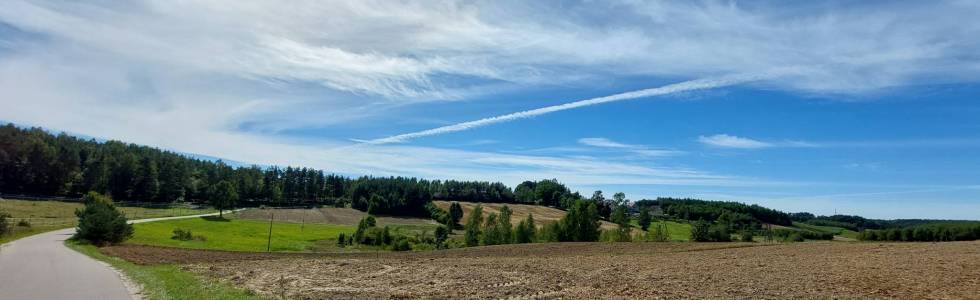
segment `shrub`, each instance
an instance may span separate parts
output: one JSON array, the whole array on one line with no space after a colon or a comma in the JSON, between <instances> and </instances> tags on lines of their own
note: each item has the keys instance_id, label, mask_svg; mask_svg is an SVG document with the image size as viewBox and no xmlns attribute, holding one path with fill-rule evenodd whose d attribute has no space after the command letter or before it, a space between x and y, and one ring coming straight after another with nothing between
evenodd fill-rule
<instances>
[{"instance_id":1,"label":"shrub","mask_svg":"<svg viewBox=\"0 0 980 300\"><path fill-rule=\"evenodd\" d=\"M187 241L192 240L193 236L191 230L186 230L178 228L173 230L173 234L172 239L176 240Z\"/></svg>"},{"instance_id":2,"label":"shrub","mask_svg":"<svg viewBox=\"0 0 980 300\"><path fill-rule=\"evenodd\" d=\"M372 216L368 216L360 220L356 231L352 237L356 241L361 244L363 237L364 239L365 231L369 229L376 226L376 219Z\"/></svg>"},{"instance_id":3,"label":"shrub","mask_svg":"<svg viewBox=\"0 0 980 300\"><path fill-rule=\"evenodd\" d=\"M786 241L795 242L801 242L805 241L805 240L802 234L798 232L790 235L786 238Z\"/></svg>"},{"instance_id":4,"label":"shrub","mask_svg":"<svg viewBox=\"0 0 980 300\"><path fill-rule=\"evenodd\" d=\"M337 239L337 245L338 247L343 248L345 247L347 243L347 239L345 234L344 233L340 233Z\"/></svg>"},{"instance_id":5,"label":"shrub","mask_svg":"<svg viewBox=\"0 0 980 300\"><path fill-rule=\"evenodd\" d=\"M709 230L709 225L705 220L700 220L693 223L691 229L691 240L697 242L705 242L710 241Z\"/></svg>"},{"instance_id":6,"label":"shrub","mask_svg":"<svg viewBox=\"0 0 980 300\"><path fill-rule=\"evenodd\" d=\"M392 244L392 250L395 251L407 251L411 250L411 246L408 240L404 238L400 238Z\"/></svg>"},{"instance_id":7,"label":"shrub","mask_svg":"<svg viewBox=\"0 0 980 300\"><path fill-rule=\"evenodd\" d=\"M131 225L127 223L127 219L114 206L109 198L95 192L91 192L84 197L85 203L84 209L76 210L76 215L79 219L74 238L88 241L96 245L117 244L131 237L133 233L133 229Z\"/></svg>"},{"instance_id":8,"label":"shrub","mask_svg":"<svg viewBox=\"0 0 980 300\"><path fill-rule=\"evenodd\" d=\"M23 219L17 222L16 226L29 228L33 225L27 220Z\"/></svg>"},{"instance_id":9,"label":"shrub","mask_svg":"<svg viewBox=\"0 0 980 300\"><path fill-rule=\"evenodd\" d=\"M451 231L452 230L445 226L438 226L434 232L435 238L436 249L445 249L446 247L445 243L448 238Z\"/></svg>"},{"instance_id":10,"label":"shrub","mask_svg":"<svg viewBox=\"0 0 980 300\"><path fill-rule=\"evenodd\" d=\"M753 232L750 230L743 230L741 233L740 237L740 241L743 242L753 242L753 237L754 239Z\"/></svg>"},{"instance_id":11,"label":"shrub","mask_svg":"<svg viewBox=\"0 0 980 300\"><path fill-rule=\"evenodd\" d=\"M708 233L710 241L715 242L731 242L731 235L727 226L723 224L720 224L709 227L709 233Z\"/></svg>"},{"instance_id":12,"label":"shrub","mask_svg":"<svg viewBox=\"0 0 980 300\"><path fill-rule=\"evenodd\" d=\"M649 227L652 222L652 216L648 208L642 208L638 218L638 223L641 229L645 231L648 230Z\"/></svg>"},{"instance_id":13,"label":"shrub","mask_svg":"<svg viewBox=\"0 0 980 300\"><path fill-rule=\"evenodd\" d=\"M430 201L429 203L425 204L425 208L429 211L430 218L436 221L441 224L445 224L454 222L449 212L443 210Z\"/></svg>"}]
</instances>

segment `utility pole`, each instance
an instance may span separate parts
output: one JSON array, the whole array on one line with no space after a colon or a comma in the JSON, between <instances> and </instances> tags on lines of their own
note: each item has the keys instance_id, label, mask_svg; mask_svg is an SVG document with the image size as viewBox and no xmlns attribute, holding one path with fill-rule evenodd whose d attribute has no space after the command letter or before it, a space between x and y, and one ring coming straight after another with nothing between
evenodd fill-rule
<instances>
[{"instance_id":1,"label":"utility pole","mask_svg":"<svg viewBox=\"0 0 980 300\"><path fill-rule=\"evenodd\" d=\"M269 229L267 245L267 252L271 252L271 242L272 228L274 216L274 213L270 211Z\"/></svg>"}]
</instances>

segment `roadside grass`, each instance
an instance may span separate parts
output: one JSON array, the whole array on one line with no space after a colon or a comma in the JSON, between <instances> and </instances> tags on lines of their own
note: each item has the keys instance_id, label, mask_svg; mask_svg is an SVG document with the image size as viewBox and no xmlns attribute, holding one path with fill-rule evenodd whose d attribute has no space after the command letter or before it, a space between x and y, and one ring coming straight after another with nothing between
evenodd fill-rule
<instances>
[{"instance_id":1,"label":"roadside grass","mask_svg":"<svg viewBox=\"0 0 980 300\"><path fill-rule=\"evenodd\" d=\"M126 274L131 279L141 286L144 299L154 300L161 299L198 299L205 300L264 299L247 290L235 288L229 284L209 279L201 279L189 272L182 270L179 266L170 264L145 266L137 265L119 258L107 256L99 251L95 246L74 241L65 241L68 247L88 256L107 263Z\"/></svg>"},{"instance_id":2,"label":"roadside grass","mask_svg":"<svg viewBox=\"0 0 980 300\"><path fill-rule=\"evenodd\" d=\"M33 225L30 227L26 227L18 226L15 224L11 224L10 233L0 236L0 244L4 244L16 240L33 235L65 228L72 227L70 226L49 226Z\"/></svg>"},{"instance_id":3,"label":"roadside grass","mask_svg":"<svg viewBox=\"0 0 980 300\"><path fill-rule=\"evenodd\" d=\"M75 202L49 201L22 200L14 199L0 199L0 210L11 215L10 223L12 232L6 235L0 236L0 244L5 243L29 236L55 230L74 227L77 223L77 218L74 210L83 208L83 204ZM152 208L120 206L116 207L131 220L150 218L178 216L201 214L217 212L213 209L197 209L184 207L162 208ZM31 226L17 226L18 221L27 221Z\"/></svg>"},{"instance_id":4,"label":"roadside grass","mask_svg":"<svg viewBox=\"0 0 980 300\"><path fill-rule=\"evenodd\" d=\"M269 222L265 221L237 219L233 214L226 214L224 219L210 217L183 219L134 224L135 234L127 243L132 244L174 247L196 249L259 252L266 252L269 230ZM336 240L340 233L351 234L357 229L353 226L309 223L305 224L300 224L289 222L273 222L272 231L271 251L277 251L296 252L313 250L318 241L327 240ZM194 237L201 236L203 240L195 239L184 241L172 239L174 229L191 230Z\"/></svg>"}]
</instances>

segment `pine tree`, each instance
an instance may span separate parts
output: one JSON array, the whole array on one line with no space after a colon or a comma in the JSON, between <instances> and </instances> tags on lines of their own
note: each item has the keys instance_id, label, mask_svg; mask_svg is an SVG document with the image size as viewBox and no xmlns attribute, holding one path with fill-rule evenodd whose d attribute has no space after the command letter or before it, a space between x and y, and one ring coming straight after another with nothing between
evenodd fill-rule
<instances>
[{"instance_id":1,"label":"pine tree","mask_svg":"<svg viewBox=\"0 0 980 300\"><path fill-rule=\"evenodd\" d=\"M461 205L457 202L453 202L450 206L449 214L451 218L452 222L452 224L459 224L459 222L462 218L463 214L463 211Z\"/></svg>"},{"instance_id":2,"label":"pine tree","mask_svg":"<svg viewBox=\"0 0 980 300\"><path fill-rule=\"evenodd\" d=\"M143 201L152 201L156 199L160 186L158 176L159 176L156 164L150 157L144 157L141 160L134 179L135 183L133 196L136 200Z\"/></svg>"}]
</instances>

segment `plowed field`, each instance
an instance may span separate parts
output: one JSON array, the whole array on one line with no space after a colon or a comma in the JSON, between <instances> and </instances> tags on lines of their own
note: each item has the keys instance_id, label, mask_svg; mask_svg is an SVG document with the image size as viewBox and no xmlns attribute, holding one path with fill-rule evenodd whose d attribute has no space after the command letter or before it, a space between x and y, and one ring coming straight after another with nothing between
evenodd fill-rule
<instances>
[{"instance_id":1,"label":"plowed field","mask_svg":"<svg viewBox=\"0 0 980 300\"><path fill-rule=\"evenodd\" d=\"M285 294L291 299L537 299L653 299L660 298L733 299L980 299L980 242L920 243L864 243L808 242L764 246L759 244L641 243L579 243L512 245L413 253L382 253L336 254L324 256L242 256L246 260L223 259L219 262L188 262L186 268L202 275L222 279L269 296ZM131 249L128 255L140 256L140 251L154 251Z\"/></svg>"}]
</instances>

